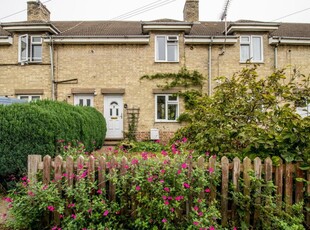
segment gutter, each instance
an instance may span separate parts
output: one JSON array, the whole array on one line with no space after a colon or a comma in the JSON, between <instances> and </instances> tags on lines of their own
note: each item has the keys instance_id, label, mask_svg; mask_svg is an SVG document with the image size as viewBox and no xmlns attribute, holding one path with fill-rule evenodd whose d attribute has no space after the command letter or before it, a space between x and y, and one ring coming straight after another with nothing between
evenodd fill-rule
<instances>
[{"instance_id":1,"label":"gutter","mask_svg":"<svg viewBox=\"0 0 310 230\"><path fill-rule=\"evenodd\" d=\"M232 45L237 43L238 39L238 37L236 36L196 36L186 35L188 36L184 36L185 42L184 40L185 44L221 44Z\"/></svg>"},{"instance_id":2,"label":"gutter","mask_svg":"<svg viewBox=\"0 0 310 230\"><path fill-rule=\"evenodd\" d=\"M0 45L12 45L13 43L13 38L10 36L0 36Z\"/></svg>"},{"instance_id":3,"label":"gutter","mask_svg":"<svg viewBox=\"0 0 310 230\"><path fill-rule=\"evenodd\" d=\"M279 41L281 44L294 45L310 45L310 38L306 37L284 37L274 36L269 38L269 44L271 45L275 45L279 44Z\"/></svg>"},{"instance_id":4,"label":"gutter","mask_svg":"<svg viewBox=\"0 0 310 230\"><path fill-rule=\"evenodd\" d=\"M53 43L52 36L50 36L50 45L49 43L50 53L51 73L50 72L51 76L51 97L54 102L55 99L55 85L54 68L54 62L53 47Z\"/></svg>"}]
</instances>

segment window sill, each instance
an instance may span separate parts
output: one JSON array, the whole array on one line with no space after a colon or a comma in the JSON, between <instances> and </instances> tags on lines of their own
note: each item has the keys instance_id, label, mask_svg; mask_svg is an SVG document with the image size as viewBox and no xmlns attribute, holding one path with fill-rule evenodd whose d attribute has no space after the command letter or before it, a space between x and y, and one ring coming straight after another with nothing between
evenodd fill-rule
<instances>
[{"instance_id":1,"label":"window sill","mask_svg":"<svg viewBox=\"0 0 310 230\"><path fill-rule=\"evenodd\" d=\"M239 61L239 64L265 64L264 61L260 61L250 62Z\"/></svg>"},{"instance_id":2,"label":"window sill","mask_svg":"<svg viewBox=\"0 0 310 230\"><path fill-rule=\"evenodd\" d=\"M174 121L162 120L155 120L155 123L180 123L178 121Z\"/></svg>"},{"instance_id":3,"label":"window sill","mask_svg":"<svg viewBox=\"0 0 310 230\"><path fill-rule=\"evenodd\" d=\"M155 61L155 63L179 63L179 61Z\"/></svg>"}]
</instances>

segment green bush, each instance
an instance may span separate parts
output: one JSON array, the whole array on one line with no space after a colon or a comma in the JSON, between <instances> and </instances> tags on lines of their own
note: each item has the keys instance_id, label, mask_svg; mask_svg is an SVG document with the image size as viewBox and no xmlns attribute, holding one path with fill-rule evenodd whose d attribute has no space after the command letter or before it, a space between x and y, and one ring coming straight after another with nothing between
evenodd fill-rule
<instances>
[{"instance_id":1,"label":"green bush","mask_svg":"<svg viewBox=\"0 0 310 230\"><path fill-rule=\"evenodd\" d=\"M54 156L60 152L60 145L84 143L86 150L91 151L102 146L106 132L106 125L105 120L100 112L93 108L87 107L76 107L63 102L47 101L38 101L38 102L26 104L15 104L8 106L0 106L0 177L4 178L10 175L14 175L19 176L25 172L27 164L27 156L30 154L39 154L44 155L48 154Z\"/></svg>"}]
</instances>

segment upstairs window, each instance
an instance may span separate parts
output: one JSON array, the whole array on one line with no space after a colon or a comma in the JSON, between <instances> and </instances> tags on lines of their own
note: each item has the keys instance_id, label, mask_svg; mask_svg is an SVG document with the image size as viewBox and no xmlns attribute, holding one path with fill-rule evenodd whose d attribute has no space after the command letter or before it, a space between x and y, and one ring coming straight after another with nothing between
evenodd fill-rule
<instances>
[{"instance_id":1,"label":"upstairs window","mask_svg":"<svg viewBox=\"0 0 310 230\"><path fill-rule=\"evenodd\" d=\"M178 62L179 60L179 45L178 36L173 36L159 35L155 37L156 42L155 43L155 61L158 62Z\"/></svg>"},{"instance_id":2,"label":"upstairs window","mask_svg":"<svg viewBox=\"0 0 310 230\"><path fill-rule=\"evenodd\" d=\"M179 101L178 96L173 95L169 94L165 95L164 94L160 94L155 96L155 103L156 107L155 109L156 113L155 118L156 122L176 122L179 115Z\"/></svg>"},{"instance_id":3,"label":"upstairs window","mask_svg":"<svg viewBox=\"0 0 310 230\"><path fill-rule=\"evenodd\" d=\"M41 62L42 60L42 38L39 36L33 36L25 35L21 35L19 38L19 62Z\"/></svg>"},{"instance_id":4,"label":"upstairs window","mask_svg":"<svg viewBox=\"0 0 310 230\"><path fill-rule=\"evenodd\" d=\"M74 105L81 106L88 106L93 107L94 105L93 106L94 100L94 96L90 95L75 95L74 98Z\"/></svg>"},{"instance_id":5,"label":"upstairs window","mask_svg":"<svg viewBox=\"0 0 310 230\"><path fill-rule=\"evenodd\" d=\"M241 36L240 39L240 62L263 62L263 49L262 36Z\"/></svg>"}]
</instances>

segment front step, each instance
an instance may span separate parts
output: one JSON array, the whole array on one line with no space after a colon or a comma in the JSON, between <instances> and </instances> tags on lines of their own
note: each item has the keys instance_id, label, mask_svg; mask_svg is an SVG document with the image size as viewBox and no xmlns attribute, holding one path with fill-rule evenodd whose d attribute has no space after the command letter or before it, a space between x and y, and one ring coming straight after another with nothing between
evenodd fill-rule
<instances>
[{"instance_id":1,"label":"front step","mask_svg":"<svg viewBox=\"0 0 310 230\"><path fill-rule=\"evenodd\" d=\"M119 144L122 140L105 140L103 146L115 146Z\"/></svg>"}]
</instances>

